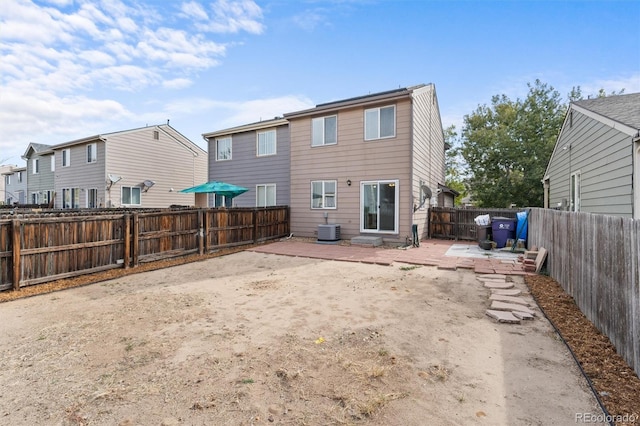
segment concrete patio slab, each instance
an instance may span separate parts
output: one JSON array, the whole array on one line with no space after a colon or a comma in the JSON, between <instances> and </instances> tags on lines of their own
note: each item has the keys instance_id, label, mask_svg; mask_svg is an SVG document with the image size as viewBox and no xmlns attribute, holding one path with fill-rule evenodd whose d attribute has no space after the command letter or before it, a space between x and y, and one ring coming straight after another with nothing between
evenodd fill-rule
<instances>
[{"instance_id":1,"label":"concrete patio slab","mask_svg":"<svg viewBox=\"0 0 640 426\"><path fill-rule=\"evenodd\" d=\"M521 294L521 290L517 289L491 289L492 294L508 296L517 296Z\"/></svg>"},{"instance_id":2,"label":"concrete patio slab","mask_svg":"<svg viewBox=\"0 0 640 426\"><path fill-rule=\"evenodd\" d=\"M491 305L490 309L495 310L507 311L514 312L523 312L531 315L535 315L535 312L527 307L522 305L497 301L493 301Z\"/></svg>"},{"instance_id":3,"label":"concrete patio slab","mask_svg":"<svg viewBox=\"0 0 640 426\"><path fill-rule=\"evenodd\" d=\"M530 306L529 302L522 298L521 297L504 295L495 294L491 294L489 298L489 300L495 301L499 301L508 303L512 303L526 306Z\"/></svg>"}]
</instances>

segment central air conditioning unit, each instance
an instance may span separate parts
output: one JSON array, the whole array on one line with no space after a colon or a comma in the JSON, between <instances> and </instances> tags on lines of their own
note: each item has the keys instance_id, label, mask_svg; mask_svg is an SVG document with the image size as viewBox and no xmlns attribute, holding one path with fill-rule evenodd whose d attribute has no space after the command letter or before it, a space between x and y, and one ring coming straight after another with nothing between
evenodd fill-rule
<instances>
[{"instance_id":1,"label":"central air conditioning unit","mask_svg":"<svg viewBox=\"0 0 640 426\"><path fill-rule=\"evenodd\" d=\"M326 224L322 225L318 225L318 241L324 241L331 242L340 240L340 225L334 224Z\"/></svg>"}]
</instances>

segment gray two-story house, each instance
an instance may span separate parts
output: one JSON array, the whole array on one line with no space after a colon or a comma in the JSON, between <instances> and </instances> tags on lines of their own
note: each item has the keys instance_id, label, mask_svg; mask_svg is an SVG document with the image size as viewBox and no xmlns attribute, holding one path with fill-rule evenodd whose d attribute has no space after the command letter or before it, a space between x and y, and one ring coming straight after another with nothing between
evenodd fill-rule
<instances>
[{"instance_id":1,"label":"gray two-story house","mask_svg":"<svg viewBox=\"0 0 640 426\"><path fill-rule=\"evenodd\" d=\"M2 203L10 205L19 204L25 204L27 195L27 169L25 166L21 167L10 165L2 165L0 170L2 181L1 191L0 195Z\"/></svg>"},{"instance_id":2,"label":"gray two-story house","mask_svg":"<svg viewBox=\"0 0 640 426\"><path fill-rule=\"evenodd\" d=\"M208 181L220 181L248 188L247 192L232 199L227 199L223 196L211 194L210 206L261 207L279 205L288 205L290 200L290 141L288 121L281 118L272 119L203 134L203 138L208 141L209 163Z\"/></svg>"},{"instance_id":3,"label":"gray two-story house","mask_svg":"<svg viewBox=\"0 0 640 426\"><path fill-rule=\"evenodd\" d=\"M34 143L30 143L22 157L26 162L26 168L27 190L26 203L33 204L52 204L54 197L54 185L55 157L51 145Z\"/></svg>"}]
</instances>

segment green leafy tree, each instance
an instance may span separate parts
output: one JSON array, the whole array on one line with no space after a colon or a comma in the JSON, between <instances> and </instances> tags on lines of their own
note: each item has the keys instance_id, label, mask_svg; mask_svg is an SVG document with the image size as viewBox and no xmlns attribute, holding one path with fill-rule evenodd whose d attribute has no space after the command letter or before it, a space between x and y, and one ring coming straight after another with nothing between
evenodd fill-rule
<instances>
[{"instance_id":1,"label":"green leafy tree","mask_svg":"<svg viewBox=\"0 0 640 426\"><path fill-rule=\"evenodd\" d=\"M461 138L460 154L468 166L468 173L465 180L466 186L479 206L487 207L507 207L513 204L520 206L543 206L543 189L540 183L547 165L564 118L566 107L561 101L560 94L550 86L537 80L533 85L528 84L529 92L525 99L510 100L506 95L497 95L492 97L490 106L482 105L470 114L465 116Z\"/></svg>"},{"instance_id":2,"label":"green leafy tree","mask_svg":"<svg viewBox=\"0 0 640 426\"><path fill-rule=\"evenodd\" d=\"M445 162L446 170L445 185L459 193L459 195L454 198L454 205L458 206L466 195L466 189L464 181L466 173L466 167L464 164L464 160L460 153L460 140L453 124L444 130L445 143L449 147L445 154Z\"/></svg>"}]
</instances>

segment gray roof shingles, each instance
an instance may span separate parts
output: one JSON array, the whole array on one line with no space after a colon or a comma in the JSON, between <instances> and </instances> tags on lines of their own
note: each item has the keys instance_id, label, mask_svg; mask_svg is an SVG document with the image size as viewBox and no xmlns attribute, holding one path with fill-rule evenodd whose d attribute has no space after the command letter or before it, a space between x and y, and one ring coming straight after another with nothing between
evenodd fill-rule
<instances>
[{"instance_id":1,"label":"gray roof shingles","mask_svg":"<svg viewBox=\"0 0 640 426\"><path fill-rule=\"evenodd\" d=\"M640 93L632 93L634 94L615 95L597 98L575 101L574 104L621 123L634 128L640 130Z\"/></svg>"}]
</instances>

